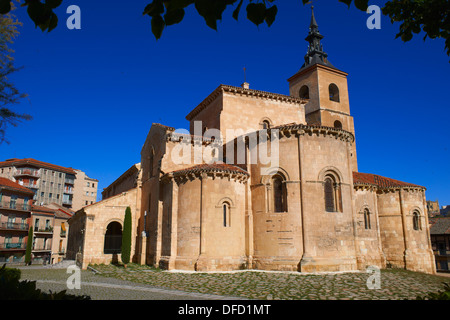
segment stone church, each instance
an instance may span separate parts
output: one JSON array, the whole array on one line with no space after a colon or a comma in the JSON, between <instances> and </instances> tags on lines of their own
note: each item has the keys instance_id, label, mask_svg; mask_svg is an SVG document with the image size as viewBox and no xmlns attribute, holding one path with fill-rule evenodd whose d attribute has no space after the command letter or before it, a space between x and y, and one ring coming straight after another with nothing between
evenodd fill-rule
<instances>
[{"instance_id":1,"label":"stone church","mask_svg":"<svg viewBox=\"0 0 450 320\"><path fill-rule=\"evenodd\" d=\"M289 95L273 93L250 89L248 82L240 86L220 85L185 117L190 123L189 133L153 123L141 151L141 162L132 166L103 191L103 200L80 209L69 221L70 229L67 257L78 261L85 269L88 264L107 263L120 258L122 226L126 207L130 207L133 215L132 258L135 263L152 265L165 269L206 271L251 269L313 272L365 270L366 266L395 267L435 274L435 266L426 211L425 187L367 173L358 172L354 122L350 112L346 73L332 65L321 44L322 37L313 13L306 40L309 44L304 64L289 80Z\"/></svg>"}]
</instances>

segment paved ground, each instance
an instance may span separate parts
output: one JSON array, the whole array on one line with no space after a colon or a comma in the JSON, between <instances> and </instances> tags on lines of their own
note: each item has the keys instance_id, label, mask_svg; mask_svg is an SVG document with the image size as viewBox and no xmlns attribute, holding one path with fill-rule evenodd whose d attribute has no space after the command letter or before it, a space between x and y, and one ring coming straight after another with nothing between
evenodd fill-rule
<instances>
[{"instance_id":1,"label":"paved ground","mask_svg":"<svg viewBox=\"0 0 450 320\"><path fill-rule=\"evenodd\" d=\"M296 299L319 300L392 300L415 299L418 295L422 296L428 293L442 290L444 282L450 283L450 279L447 274L441 275L431 275L395 269L381 270L379 289L369 289L366 284L370 274L364 272L348 273L314 274L303 274L292 272L271 272L249 271L222 273L205 273L171 272L163 271L146 266L130 265L126 268L110 265L98 265L93 266L100 274L84 270L81 274L81 290L68 290L69 293L90 295L95 300L119 299L134 300L142 299L149 300L156 299L160 300L229 299L246 299L291 300ZM58 269L54 267L37 268L33 266L22 269L22 279L37 280L38 287L44 290L60 291L67 289L66 281L70 275L66 273L66 269Z\"/></svg>"}]
</instances>

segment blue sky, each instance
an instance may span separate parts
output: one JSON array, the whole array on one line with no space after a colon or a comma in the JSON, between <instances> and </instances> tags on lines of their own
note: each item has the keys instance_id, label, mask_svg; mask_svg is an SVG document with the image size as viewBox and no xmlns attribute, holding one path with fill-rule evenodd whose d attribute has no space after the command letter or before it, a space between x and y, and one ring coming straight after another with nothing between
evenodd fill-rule
<instances>
[{"instance_id":1,"label":"blue sky","mask_svg":"<svg viewBox=\"0 0 450 320\"><path fill-rule=\"evenodd\" d=\"M59 26L49 34L36 29L22 7L16 12L23 25L20 36L14 45L17 65L24 68L12 77L17 87L30 96L14 109L32 115L34 119L6 131L10 145L0 144L0 160L11 158L32 158L85 171L89 176L99 180L99 193L132 165L140 161L140 151L152 123L157 122L177 128L189 128L185 116L220 84L239 85L244 81L243 67L247 67L247 78L250 88L289 95L287 79L300 69L307 46L306 37L310 20L310 8L302 5L300 0L279 1L277 21L269 28L264 24L257 27L246 20L244 8L237 23L231 16L232 8L226 10L216 32L208 27L192 7L188 10L183 23L166 28L157 42L151 32L149 17L141 15L148 0L135 0L124 6L122 1L65 1L56 11L59 18ZM422 41L422 34L407 43L395 38L399 24L392 25L387 17L381 16L381 30L370 30L365 26L369 14L335 1L316 1L315 12L320 31L325 37L322 42L331 62L338 68L348 73L350 107L355 123L359 171L372 173L426 186L427 199L440 201L441 206L450 204L450 183L449 116L450 64L442 39ZM81 9L81 30L69 30L66 26L68 5L78 5ZM369 1L380 5L385 1Z\"/></svg>"}]
</instances>

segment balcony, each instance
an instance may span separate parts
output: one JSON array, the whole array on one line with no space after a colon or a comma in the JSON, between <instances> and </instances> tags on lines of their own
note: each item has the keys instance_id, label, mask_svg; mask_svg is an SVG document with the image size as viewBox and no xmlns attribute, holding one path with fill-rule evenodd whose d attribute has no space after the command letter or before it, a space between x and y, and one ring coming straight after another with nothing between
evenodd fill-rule
<instances>
[{"instance_id":1,"label":"balcony","mask_svg":"<svg viewBox=\"0 0 450 320\"><path fill-rule=\"evenodd\" d=\"M24 211L30 211L31 207L29 204L19 204L13 201L8 201L10 202L5 201L4 202L0 202L0 209L8 209Z\"/></svg>"},{"instance_id":2,"label":"balcony","mask_svg":"<svg viewBox=\"0 0 450 320\"><path fill-rule=\"evenodd\" d=\"M7 250L25 250L26 248L26 243L22 242L17 242L19 243L0 243L0 249Z\"/></svg>"},{"instance_id":3,"label":"balcony","mask_svg":"<svg viewBox=\"0 0 450 320\"><path fill-rule=\"evenodd\" d=\"M23 223L1 222L3 223L0 223L0 229L3 230L15 230L28 231L29 227L29 224Z\"/></svg>"},{"instance_id":4,"label":"balcony","mask_svg":"<svg viewBox=\"0 0 450 320\"><path fill-rule=\"evenodd\" d=\"M40 177L40 173L38 170L28 169L17 169L14 173L14 177L23 176L27 176L36 177L36 178Z\"/></svg>"},{"instance_id":5,"label":"balcony","mask_svg":"<svg viewBox=\"0 0 450 320\"><path fill-rule=\"evenodd\" d=\"M34 227L34 232L37 233L52 233L53 231L53 227L49 226L44 228L40 228L37 226Z\"/></svg>"},{"instance_id":6,"label":"balcony","mask_svg":"<svg viewBox=\"0 0 450 320\"><path fill-rule=\"evenodd\" d=\"M38 251L51 251L51 245L35 245L32 250L33 252Z\"/></svg>"},{"instance_id":7,"label":"balcony","mask_svg":"<svg viewBox=\"0 0 450 320\"><path fill-rule=\"evenodd\" d=\"M74 185L74 179L66 178L65 179L65 184L69 184Z\"/></svg>"},{"instance_id":8,"label":"balcony","mask_svg":"<svg viewBox=\"0 0 450 320\"><path fill-rule=\"evenodd\" d=\"M35 189L39 189L39 184L33 183L27 183L29 184L21 183L19 182L20 185L25 187L28 188Z\"/></svg>"},{"instance_id":9,"label":"balcony","mask_svg":"<svg viewBox=\"0 0 450 320\"><path fill-rule=\"evenodd\" d=\"M64 193L67 194L73 194L73 189L64 189Z\"/></svg>"},{"instance_id":10,"label":"balcony","mask_svg":"<svg viewBox=\"0 0 450 320\"><path fill-rule=\"evenodd\" d=\"M72 205L72 200L68 199L63 199L62 201L63 205Z\"/></svg>"}]
</instances>

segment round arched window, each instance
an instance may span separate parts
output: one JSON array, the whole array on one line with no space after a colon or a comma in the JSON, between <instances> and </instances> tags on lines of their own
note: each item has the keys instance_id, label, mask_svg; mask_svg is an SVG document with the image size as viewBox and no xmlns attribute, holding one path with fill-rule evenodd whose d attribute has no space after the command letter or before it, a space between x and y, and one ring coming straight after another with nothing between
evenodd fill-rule
<instances>
[{"instance_id":1,"label":"round arched window","mask_svg":"<svg viewBox=\"0 0 450 320\"><path fill-rule=\"evenodd\" d=\"M329 97L331 101L340 102L339 89L336 84L333 83L329 85Z\"/></svg>"},{"instance_id":2,"label":"round arched window","mask_svg":"<svg viewBox=\"0 0 450 320\"><path fill-rule=\"evenodd\" d=\"M299 97L303 99L307 99L311 98L309 96L309 87L307 85L303 85L300 90L299 93Z\"/></svg>"}]
</instances>

